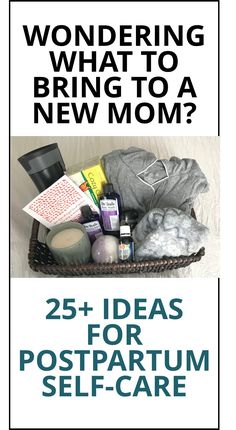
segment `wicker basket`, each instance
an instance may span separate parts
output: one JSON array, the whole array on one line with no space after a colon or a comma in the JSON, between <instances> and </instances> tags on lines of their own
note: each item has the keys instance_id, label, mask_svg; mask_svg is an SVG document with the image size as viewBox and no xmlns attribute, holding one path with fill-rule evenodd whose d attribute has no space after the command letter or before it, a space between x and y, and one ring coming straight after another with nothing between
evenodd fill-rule
<instances>
[{"instance_id":1,"label":"wicker basket","mask_svg":"<svg viewBox=\"0 0 236 430\"><path fill-rule=\"evenodd\" d=\"M103 275L113 275L142 273L161 272L186 267L192 263L200 261L205 252L205 248L201 248L198 252L189 256L169 257L164 257L160 259L136 262L99 264L93 263L73 265L60 265L55 260L46 244L43 243L38 240L39 226L40 225L38 221L34 220L33 222L28 254L29 264L32 270L42 272L48 275L58 275L64 277L94 276ZM192 216L196 218L193 209L192 211Z\"/></svg>"}]
</instances>

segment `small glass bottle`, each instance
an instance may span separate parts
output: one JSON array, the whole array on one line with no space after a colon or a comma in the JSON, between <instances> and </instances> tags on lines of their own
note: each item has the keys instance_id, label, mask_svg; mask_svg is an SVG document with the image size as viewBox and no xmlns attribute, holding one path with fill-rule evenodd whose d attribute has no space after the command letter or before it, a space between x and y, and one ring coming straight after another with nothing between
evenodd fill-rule
<instances>
[{"instance_id":1,"label":"small glass bottle","mask_svg":"<svg viewBox=\"0 0 236 430\"><path fill-rule=\"evenodd\" d=\"M119 237L120 222L121 214L121 203L119 194L114 191L113 184L108 183L103 186L104 195L101 197L100 202L101 213L104 231L115 236Z\"/></svg>"},{"instance_id":2,"label":"small glass bottle","mask_svg":"<svg viewBox=\"0 0 236 430\"><path fill-rule=\"evenodd\" d=\"M89 205L88 205L81 207L82 220L80 220L80 223L83 224L89 237L91 243L93 243L97 238L103 234L103 231L100 222L100 218L98 214L97 213L93 213Z\"/></svg>"},{"instance_id":3,"label":"small glass bottle","mask_svg":"<svg viewBox=\"0 0 236 430\"><path fill-rule=\"evenodd\" d=\"M121 262L128 261L133 261L134 255L134 242L131 236L131 231L130 226L126 225L122 225L120 228L119 252L119 259Z\"/></svg>"}]
</instances>

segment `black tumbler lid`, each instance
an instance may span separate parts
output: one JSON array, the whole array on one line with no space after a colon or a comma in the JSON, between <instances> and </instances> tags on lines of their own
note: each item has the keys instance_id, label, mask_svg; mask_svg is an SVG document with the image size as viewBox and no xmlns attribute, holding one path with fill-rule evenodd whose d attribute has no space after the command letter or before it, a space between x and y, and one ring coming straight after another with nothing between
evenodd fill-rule
<instances>
[{"instance_id":1,"label":"black tumbler lid","mask_svg":"<svg viewBox=\"0 0 236 430\"><path fill-rule=\"evenodd\" d=\"M59 163L65 172L66 168L57 143L53 143L29 152L21 156L18 160L30 176L44 170L57 163Z\"/></svg>"},{"instance_id":2,"label":"black tumbler lid","mask_svg":"<svg viewBox=\"0 0 236 430\"><path fill-rule=\"evenodd\" d=\"M108 183L103 186L103 190L104 194L105 194L109 193L114 192L113 184L112 183Z\"/></svg>"},{"instance_id":3,"label":"black tumbler lid","mask_svg":"<svg viewBox=\"0 0 236 430\"><path fill-rule=\"evenodd\" d=\"M83 218L87 218L91 217L92 213L92 211L89 205L84 205L86 206L81 207L81 211Z\"/></svg>"}]
</instances>

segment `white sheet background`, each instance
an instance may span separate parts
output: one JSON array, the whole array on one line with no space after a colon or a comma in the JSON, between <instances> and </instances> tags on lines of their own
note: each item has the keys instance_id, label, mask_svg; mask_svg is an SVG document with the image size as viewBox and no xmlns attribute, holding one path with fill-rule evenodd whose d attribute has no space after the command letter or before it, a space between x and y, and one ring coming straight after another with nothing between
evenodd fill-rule
<instances>
[{"instance_id":1,"label":"white sheet background","mask_svg":"<svg viewBox=\"0 0 236 430\"><path fill-rule=\"evenodd\" d=\"M235 111L234 107L235 101L232 83L235 78L235 57L231 54L234 48L235 32L235 4L226 0L221 0L221 39L222 44L221 55L221 89L222 93L221 102L221 128L222 132L221 143L222 176L221 201L222 234L221 239L222 260L221 265L221 311L222 315L221 336L221 352L224 359L224 365L221 370L221 430L230 430L236 426L235 410L235 398L234 385L235 377L234 366L236 355L235 342L232 342L232 329L235 325L235 288L234 275L235 255L233 251L235 242L232 238L232 226L234 222L235 215L233 210L229 211L229 205L235 204L232 198L234 186L232 179L232 173L235 167L235 158L236 154L235 147L232 137L235 133ZM2 292L1 301L5 304L2 308L1 317L1 327L4 327L1 334L2 342L2 349L8 350L8 331L7 327L8 313L8 228L8 209L1 214L1 238L5 244L5 248L2 254L2 270L1 274ZM7 120L8 100L8 43L2 43L2 57L4 66L0 71L2 81L6 83L2 88L1 118L6 118L1 125L2 144L0 148L1 160L8 160L8 124ZM2 375L2 384L5 393L1 401L1 428L4 430L8 429L8 354L1 354L1 368L6 370ZM1 14L0 18L1 22L0 31L2 40L6 40L8 31L8 2L3 0L0 5ZM2 164L1 173L1 183L7 182L8 172L8 162ZM8 186L1 188L2 199L7 209L8 203Z\"/></svg>"},{"instance_id":2,"label":"white sheet background","mask_svg":"<svg viewBox=\"0 0 236 430\"><path fill-rule=\"evenodd\" d=\"M182 158L193 158L197 160L201 168L206 175L210 185L210 192L198 196L194 208L198 220L210 228L210 236L206 248L206 254L200 262L192 264L187 268L164 272L159 274L131 275L133 277L137 276L154 277L219 277L219 139L215 137L89 137L61 137L57 136L39 137L13 137L11 142L12 196L12 242L11 246L12 258L12 277L46 277L41 273L34 272L29 268L27 260L28 247L32 223L32 218L23 212L22 208L37 195L37 191L32 181L17 160L19 156L35 148L54 142L58 143L67 168L71 165L98 156L116 149L132 146L142 147L156 154L157 158L168 158L175 156Z\"/></svg>"}]
</instances>

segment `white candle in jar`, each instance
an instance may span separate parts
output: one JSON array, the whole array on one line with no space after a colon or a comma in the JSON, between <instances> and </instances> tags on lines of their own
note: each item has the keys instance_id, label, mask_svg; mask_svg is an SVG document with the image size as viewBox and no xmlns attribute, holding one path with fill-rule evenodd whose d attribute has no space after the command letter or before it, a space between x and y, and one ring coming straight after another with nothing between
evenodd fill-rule
<instances>
[{"instance_id":1,"label":"white candle in jar","mask_svg":"<svg viewBox=\"0 0 236 430\"><path fill-rule=\"evenodd\" d=\"M79 242L84 235L84 234L81 230L74 228L67 228L55 234L51 241L51 246L54 248L64 248L72 246Z\"/></svg>"}]
</instances>

